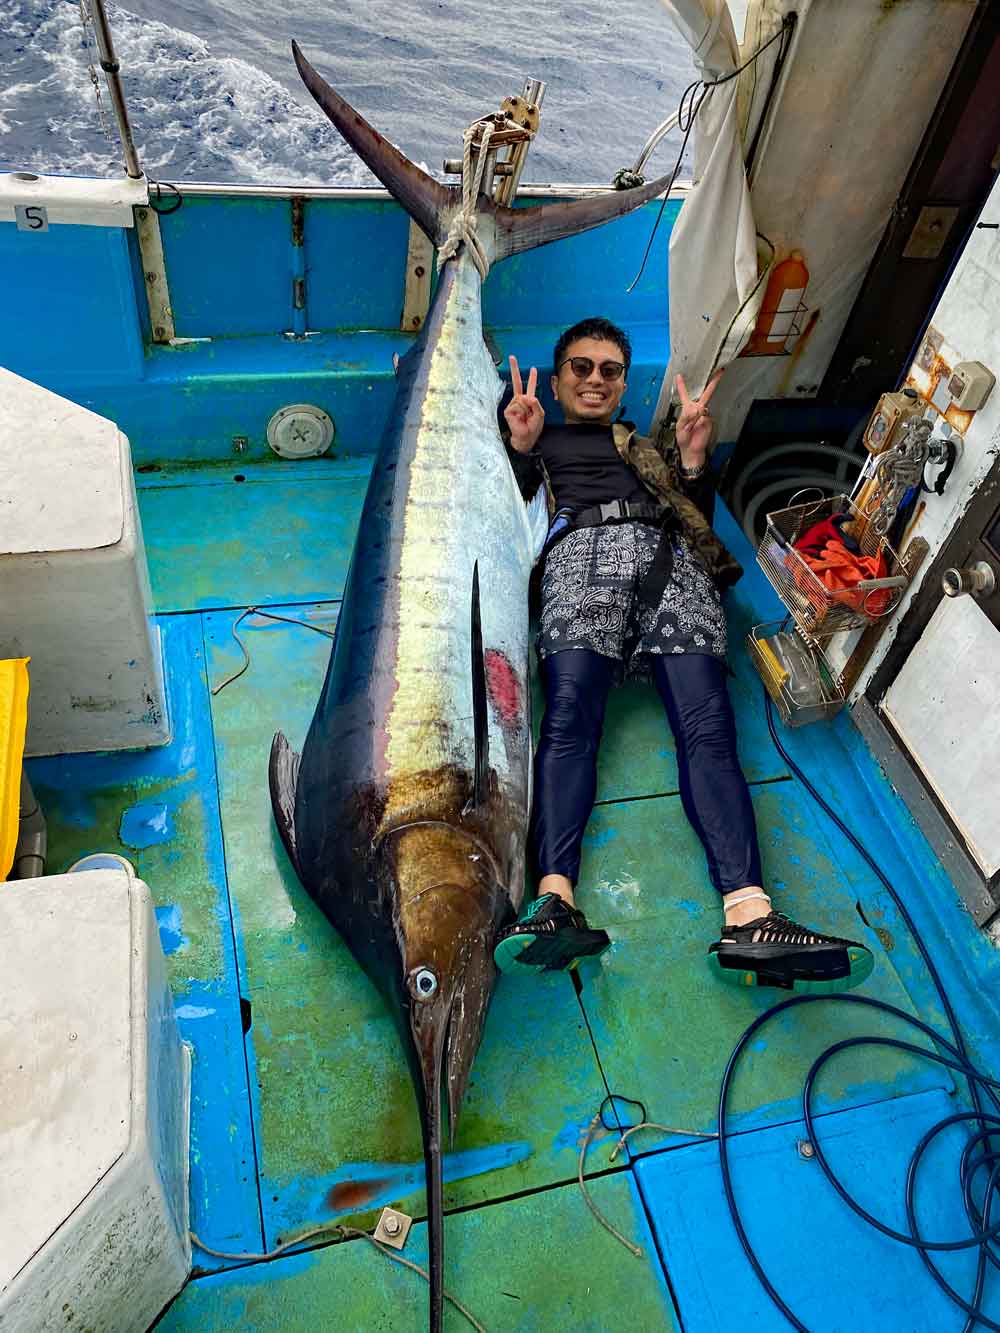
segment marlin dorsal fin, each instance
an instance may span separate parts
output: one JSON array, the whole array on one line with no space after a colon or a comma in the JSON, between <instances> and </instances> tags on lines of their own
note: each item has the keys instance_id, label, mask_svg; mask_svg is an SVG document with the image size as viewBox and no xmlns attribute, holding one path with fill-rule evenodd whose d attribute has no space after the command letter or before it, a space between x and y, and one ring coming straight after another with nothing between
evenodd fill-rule
<instances>
[{"instance_id":1,"label":"marlin dorsal fin","mask_svg":"<svg viewBox=\"0 0 1000 1333\"><path fill-rule=\"evenodd\" d=\"M473 572L471 606L471 655L473 722L475 755L474 760L472 805L478 807L485 801L489 762L489 750L487 704L487 683L481 619L478 561L475 562Z\"/></svg>"}]
</instances>

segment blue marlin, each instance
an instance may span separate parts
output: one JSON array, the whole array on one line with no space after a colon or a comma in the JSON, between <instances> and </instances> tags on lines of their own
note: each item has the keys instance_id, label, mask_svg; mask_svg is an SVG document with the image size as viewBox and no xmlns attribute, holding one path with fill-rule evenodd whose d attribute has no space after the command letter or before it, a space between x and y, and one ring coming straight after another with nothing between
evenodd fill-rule
<instances>
[{"instance_id":1,"label":"blue marlin","mask_svg":"<svg viewBox=\"0 0 1000 1333\"><path fill-rule=\"evenodd\" d=\"M305 85L341 134L438 248L452 236L423 329L398 368L395 401L374 464L342 602L329 668L300 758L280 732L271 746L270 783L275 820L298 876L389 1003L411 1067L423 1131L430 1252L430 1329L441 1328L443 1287L442 1124L445 1098L452 1137L495 980L492 950L497 932L521 907L531 795L528 582L546 520L541 496L531 517L520 495L498 430L497 405L503 389L482 333L480 266L574 234L627 213L662 193L667 177L628 191L537 207L506 209L484 194L463 209L462 190L440 184L405 157L326 84L293 42L294 57Z\"/></svg>"}]
</instances>

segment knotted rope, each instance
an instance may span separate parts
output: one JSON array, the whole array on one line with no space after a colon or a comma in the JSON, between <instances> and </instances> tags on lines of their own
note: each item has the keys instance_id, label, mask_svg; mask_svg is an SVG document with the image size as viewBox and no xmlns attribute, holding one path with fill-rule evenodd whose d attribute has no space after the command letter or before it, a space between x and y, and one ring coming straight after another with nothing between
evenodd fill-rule
<instances>
[{"instance_id":1,"label":"knotted rope","mask_svg":"<svg viewBox=\"0 0 1000 1333\"><path fill-rule=\"evenodd\" d=\"M439 269L448 260L456 256L460 246L464 243L480 275L481 280L485 280L489 270L490 262L479 236L476 206L488 157L488 146L494 130L493 122L487 120L482 122L482 138L478 151L478 157L474 170L472 160L474 139L478 125L474 124L465 131L463 138L462 205L453 219L447 236L439 251L438 259Z\"/></svg>"}]
</instances>

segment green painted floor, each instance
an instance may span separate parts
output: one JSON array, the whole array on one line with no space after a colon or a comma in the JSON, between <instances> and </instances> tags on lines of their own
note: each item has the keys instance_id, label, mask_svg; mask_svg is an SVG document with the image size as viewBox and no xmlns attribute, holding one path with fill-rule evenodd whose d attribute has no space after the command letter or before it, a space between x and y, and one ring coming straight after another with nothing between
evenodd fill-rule
<instances>
[{"instance_id":1,"label":"green painted floor","mask_svg":"<svg viewBox=\"0 0 1000 1333\"><path fill-rule=\"evenodd\" d=\"M586 1226L577 1186L569 1186L446 1218L445 1240L449 1271L455 1275L446 1285L486 1328L551 1333L555 1330L679 1330L670 1296L653 1256L654 1244L636 1188L627 1173L599 1178L591 1185L592 1198L613 1225L644 1251L641 1258L632 1257L603 1228ZM161 1333L193 1333L197 1330L252 1329L256 1333L314 1333L320 1329L367 1330L417 1330L426 1326L426 1286L418 1277L376 1254L366 1241L355 1240L190 1284L157 1326ZM426 1267L426 1227L418 1225L407 1240L406 1257ZM451 1333L470 1328L463 1316L447 1304L444 1326Z\"/></svg>"},{"instance_id":2,"label":"green painted floor","mask_svg":"<svg viewBox=\"0 0 1000 1333\"><path fill-rule=\"evenodd\" d=\"M43 761L31 773L49 817L51 867L56 872L89 850L118 850L131 857L155 895L184 1036L195 1046L192 1170L193 1226L213 1248L269 1249L284 1237L331 1218L368 1228L385 1202L424 1216L418 1117L396 1034L380 999L295 879L275 834L267 795L267 751L278 728L297 746L307 728L326 663L367 473L366 461L157 473L141 477L138 492L157 606L163 616L175 737L168 749L131 755ZM756 994L718 986L703 962L706 948L718 932L717 906L678 795L675 749L653 691L636 684L620 689L609 704L597 804L586 842L580 898L593 921L608 926L614 946L578 975L503 982L497 989L453 1152L448 1156L448 1285L490 1328L674 1328L674 1305L631 1171L622 1159L594 1182L595 1198L644 1247L640 1261L623 1250L591 1219L575 1183L577 1157L584 1132L608 1092L643 1099L653 1119L679 1130L712 1130L719 1077L737 1036L774 994ZM358 1241L234 1269L196 1250L196 1275L160 1324L164 1330L420 1328L426 1299L423 1284ZM730 606L732 684L742 754L760 824L766 875L780 906L816 925L868 941L877 955L867 993L910 1009L890 955L856 910L858 892L768 739L756 681L741 639L755 616L749 595L736 588ZM734 1098L741 1128L795 1120L803 1074L820 1048L856 1029L827 1008L789 1016L778 1042L754 1052ZM876 1073L860 1055L843 1060L819 1099L826 1113L950 1085L938 1071L880 1058ZM249 656L248 670L212 695L244 660L232 632L242 608L267 605L305 626L247 616L237 628ZM613 1138L602 1133L588 1156L588 1173L606 1172ZM890 1020L864 1020L866 1032L891 1030ZM644 1138L642 1151L663 1145L663 1136ZM419 1258L421 1227L407 1251Z\"/></svg>"}]
</instances>

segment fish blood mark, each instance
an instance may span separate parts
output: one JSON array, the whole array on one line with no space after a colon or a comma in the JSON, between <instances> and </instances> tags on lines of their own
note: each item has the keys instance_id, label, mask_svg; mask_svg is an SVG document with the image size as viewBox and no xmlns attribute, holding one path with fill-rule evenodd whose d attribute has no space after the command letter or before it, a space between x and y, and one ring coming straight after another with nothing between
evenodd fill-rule
<instances>
[{"instance_id":1,"label":"fish blood mark","mask_svg":"<svg viewBox=\"0 0 1000 1333\"><path fill-rule=\"evenodd\" d=\"M326 1206L334 1212L355 1211L372 1203L374 1199L386 1190L391 1182L387 1177L365 1180L343 1181L336 1184L328 1191L325 1201Z\"/></svg>"},{"instance_id":2,"label":"fish blood mark","mask_svg":"<svg viewBox=\"0 0 1000 1333\"><path fill-rule=\"evenodd\" d=\"M494 649L488 649L484 654L487 682L490 699L504 726L512 726L520 720L522 713L521 688L517 673L504 653Z\"/></svg>"}]
</instances>

